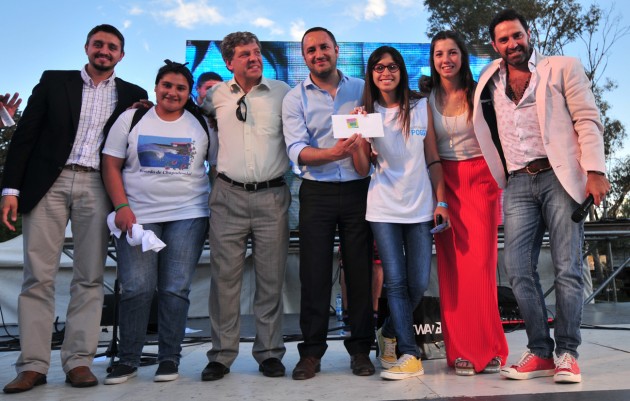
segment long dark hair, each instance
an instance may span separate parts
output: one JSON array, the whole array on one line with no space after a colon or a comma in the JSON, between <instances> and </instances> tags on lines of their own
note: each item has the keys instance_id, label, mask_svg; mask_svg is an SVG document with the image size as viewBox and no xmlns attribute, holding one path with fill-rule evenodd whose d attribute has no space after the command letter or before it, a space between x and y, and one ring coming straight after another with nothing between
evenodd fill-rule
<instances>
[{"instance_id":1,"label":"long dark hair","mask_svg":"<svg viewBox=\"0 0 630 401\"><path fill-rule=\"evenodd\" d=\"M470 66L470 58L469 53L463 40L455 31L439 31L432 39L430 49L430 63L432 87L436 90L436 100L440 98L441 78L434 65L434 55L435 45L437 41L449 39L453 40L461 52L461 67L459 73L459 83L466 93L466 100L468 111L468 121L472 120L474 96L474 91L476 84L473 78Z\"/></svg>"},{"instance_id":2,"label":"long dark hair","mask_svg":"<svg viewBox=\"0 0 630 401\"><path fill-rule=\"evenodd\" d=\"M382 59L385 54L389 54L399 67L400 75L400 80L396 90L396 98L399 102L399 114L398 119L401 125L403 134L406 139L409 135L410 129L410 111L415 105L420 97L420 95L409 89L409 77L403 57L397 49L389 46L381 46L375 50L369 57L365 76L365 83L362 102L367 113L374 113L374 102L378 100L380 95L380 91L373 81L373 67Z\"/></svg>"},{"instance_id":3,"label":"long dark hair","mask_svg":"<svg viewBox=\"0 0 630 401\"><path fill-rule=\"evenodd\" d=\"M194 79L192 74L186 66L188 63L183 64L166 59L164 62L166 64L159 69L155 81L156 86L165 74L171 73L180 74L185 78L189 86L189 95L186 104L184 105L184 109L196 115L201 115L201 111L195 102L192 97L192 91L194 83Z\"/></svg>"}]
</instances>

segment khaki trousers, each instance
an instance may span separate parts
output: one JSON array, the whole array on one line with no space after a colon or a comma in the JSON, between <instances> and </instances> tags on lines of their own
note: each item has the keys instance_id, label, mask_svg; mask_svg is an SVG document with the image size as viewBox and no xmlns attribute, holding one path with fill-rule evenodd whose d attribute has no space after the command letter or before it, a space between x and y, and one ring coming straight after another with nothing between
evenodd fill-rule
<instances>
[{"instance_id":1,"label":"khaki trousers","mask_svg":"<svg viewBox=\"0 0 630 401\"><path fill-rule=\"evenodd\" d=\"M62 366L65 373L78 366L90 366L97 349L103 298L103 273L109 236L105 218L111 209L111 204L104 189L99 172L79 172L64 170L48 192L32 211L23 215L24 263L24 280L18 302L18 312L21 352L16 363L17 373L28 370L46 374L50 366L51 334L55 313L55 279L65 238L66 224L71 220L74 245L73 276L69 289L71 297L66 314L65 336L61 351Z\"/></svg>"}]
</instances>

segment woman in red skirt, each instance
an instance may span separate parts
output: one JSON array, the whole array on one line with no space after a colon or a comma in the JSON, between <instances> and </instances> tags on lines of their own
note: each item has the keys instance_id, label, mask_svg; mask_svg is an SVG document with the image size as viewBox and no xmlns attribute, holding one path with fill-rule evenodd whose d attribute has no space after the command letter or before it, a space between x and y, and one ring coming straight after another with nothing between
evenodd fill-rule
<instances>
[{"instance_id":1,"label":"woman in red skirt","mask_svg":"<svg viewBox=\"0 0 630 401\"><path fill-rule=\"evenodd\" d=\"M473 375L477 373L498 373L508 354L508 348L500 319L497 302L496 270L497 264L497 227L500 222L499 199L499 189L489 170L480 150L472 125L473 98L475 85L470 68L468 51L460 37L453 31L442 31L431 40L430 59L432 89L429 97L443 170L446 189L446 201L449 206L450 223L453 228L435 235L438 263L438 270L442 323L448 364L459 375Z\"/></svg>"}]
</instances>

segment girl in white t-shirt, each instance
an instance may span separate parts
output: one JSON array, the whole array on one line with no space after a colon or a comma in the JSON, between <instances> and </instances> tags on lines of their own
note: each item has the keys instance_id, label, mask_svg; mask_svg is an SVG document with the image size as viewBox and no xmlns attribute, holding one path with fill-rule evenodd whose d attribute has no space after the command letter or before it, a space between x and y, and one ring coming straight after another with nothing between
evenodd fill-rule
<instances>
[{"instance_id":1,"label":"girl in white t-shirt","mask_svg":"<svg viewBox=\"0 0 630 401\"><path fill-rule=\"evenodd\" d=\"M169 381L177 378L186 321L188 312L191 281L205 241L208 223L208 203L209 183L204 164L208 150L207 126L190 97L193 80L192 75L185 65L168 61L157 73L155 90L157 105L146 112L132 128L133 115L146 110L129 110L122 114L111 128L103 152L103 175L105 186L115 208L115 225L128 236L141 224L143 229L153 231L167 246L158 253L151 251L143 252L142 246L131 246L124 236L115 240L118 260L118 279L122 288L119 307L120 326L119 363L105 379L104 384L118 384L136 376L141 357L153 296L157 295L158 311L158 366L154 381Z\"/></svg>"},{"instance_id":2,"label":"girl in white t-shirt","mask_svg":"<svg viewBox=\"0 0 630 401\"><path fill-rule=\"evenodd\" d=\"M444 197L444 187L440 162L437 150L431 115L425 99L409 89L408 76L403 58L395 48L383 45L372 53L368 61L363 98L364 111L368 113L380 113L383 119L384 137L371 138L372 154L377 157L368 192L366 218L370 223L377 244L383 267L384 279L390 314L377 334L381 363L385 369L380 376L385 379L397 380L424 374L413 330L413 311L420 302L428 285L432 251L432 237L430 232L434 220L441 220L448 225L448 212ZM402 356L397 359L396 344ZM366 147L364 151L367 159L370 150ZM369 166L359 166L364 173Z\"/></svg>"}]
</instances>

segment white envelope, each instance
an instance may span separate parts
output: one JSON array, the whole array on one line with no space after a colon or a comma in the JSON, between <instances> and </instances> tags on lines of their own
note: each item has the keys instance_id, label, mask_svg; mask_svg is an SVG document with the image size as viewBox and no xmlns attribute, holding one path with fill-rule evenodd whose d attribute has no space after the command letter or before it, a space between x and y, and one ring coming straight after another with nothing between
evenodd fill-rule
<instances>
[{"instance_id":1,"label":"white envelope","mask_svg":"<svg viewBox=\"0 0 630 401\"><path fill-rule=\"evenodd\" d=\"M382 117L380 113L372 113L365 115L360 114L354 115L332 115L332 121L334 138L347 138L356 133L361 134L363 138L372 137L383 137L384 135Z\"/></svg>"}]
</instances>

